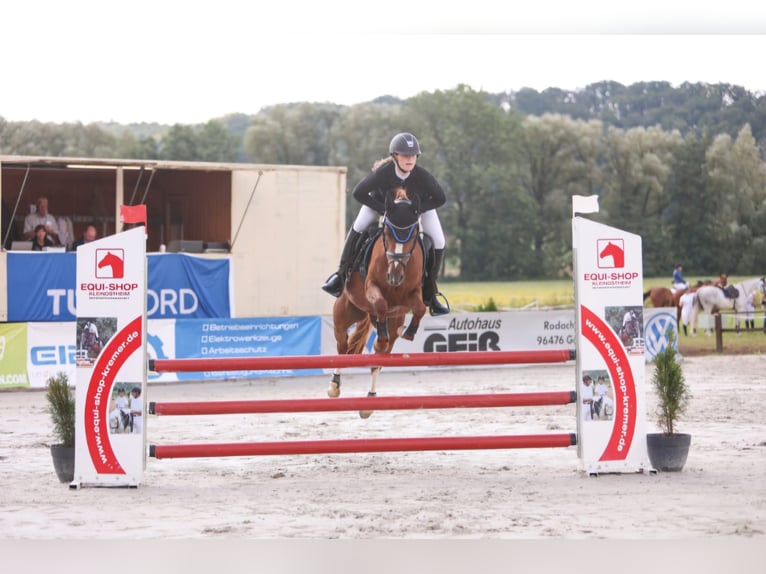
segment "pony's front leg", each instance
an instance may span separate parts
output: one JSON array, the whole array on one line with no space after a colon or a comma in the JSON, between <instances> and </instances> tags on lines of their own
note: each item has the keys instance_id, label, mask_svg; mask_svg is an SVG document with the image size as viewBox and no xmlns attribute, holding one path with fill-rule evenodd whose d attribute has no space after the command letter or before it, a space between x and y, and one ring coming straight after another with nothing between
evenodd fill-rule
<instances>
[{"instance_id":1,"label":"pony's front leg","mask_svg":"<svg viewBox=\"0 0 766 574\"><path fill-rule=\"evenodd\" d=\"M398 329L398 335L406 340L412 341L418 330L421 321L427 309L421 298L418 296L416 301L411 305L412 311L412 318L406 329L403 326Z\"/></svg>"},{"instance_id":2,"label":"pony's front leg","mask_svg":"<svg viewBox=\"0 0 766 574\"><path fill-rule=\"evenodd\" d=\"M378 375L382 367L371 367L371 387L368 393L367 397L376 397L376 384ZM366 419L372 415L373 411L371 410L360 410L359 414L361 418Z\"/></svg>"},{"instance_id":3,"label":"pony's front leg","mask_svg":"<svg viewBox=\"0 0 766 574\"><path fill-rule=\"evenodd\" d=\"M390 353L390 349L393 343L389 331L388 319L384 318L383 320L376 319L376 327L377 335L372 349L378 354L385 354Z\"/></svg>"},{"instance_id":4,"label":"pony's front leg","mask_svg":"<svg viewBox=\"0 0 766 574\"><path fill-rule=\"evenodd\" d=\"M389 337L388 327L388 323L386 318L381 319L377 316L375 322L377 334L377 341L381 341L381 344L387 345ZM378 346L376 343L376 350Z\"/></svg>"},{"instance_id":5,"label":"pony's front leg","mask_svg":"<svg viewBox=\"0 0 766 574\"><path fill-rule=\"evenodd\" d=\"M371 308L369 312L371 318L374 318L377 337L375 344L375 348L376 352L385 352L380 350L388 346L389 336L387 321L388 309L388 304L379 286L372 282L368 282L366 286L366 294L367 300Z\"/></svg>"}]
</instances>

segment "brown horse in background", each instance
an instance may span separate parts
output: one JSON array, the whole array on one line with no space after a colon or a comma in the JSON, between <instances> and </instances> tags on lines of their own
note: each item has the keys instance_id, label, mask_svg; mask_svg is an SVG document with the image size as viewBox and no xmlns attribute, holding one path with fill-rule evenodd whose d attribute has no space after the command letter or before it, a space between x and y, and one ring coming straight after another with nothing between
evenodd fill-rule
<instances>
[{"instance_id":1,"label":"brown horse in background","mask_svg":"<svg viewBox=\"0 0 766 574\"><path fill-rule=\"evenodd\" d=\"M677 321L680 326L681 320L681 311L680 300L684 293L689 292L695 292L700 287L704 285L713 285L721 287L726 287L728 280L727 274L722 273L717 280L699 281L695 286L691 286L685 290L681 289L674 291L666 287L655 287L643 293L643 297L644 301L650 299L653 307L657 308L662 307L675 307L677 312Z\"/></svg>"},{"instance_id":2,"label":"brown horse in background","mask_svg":"<svg viewBox=\"0 0 766 574\"><path fill-rule=\"evenodd\" d=\"M644 302L645 300L650 299L653 307L659 308L660 307L671 307L675 306L675 295L672 290L666 287L655 287L643 293ZM680 289L678 293L684 293Z\"/></svg>"},{"instance_id":3,"label":"brown horse in background","mask_svg":"<svg viewBox=\"0 0 766 574\"><path fill-rule=\"evenodd\" d=\"M335 303L333 309L334 334L338 354L359 354L363 351L372 326L376 326L377 336L374 345L375 353L390 354L397 337L412 340L426 311L426 307L422 299L422 286L424 267L424 251L419 235L419 220L420 214L418 197L413 202L407 197L406 190L400 188L386 198L386 207L382 229L373 240L366 277L357 269L351 273L342 293ZM328 396L335 397L340 396L340 369L336 367L328 388ZM368 396L376 396L376 380L381 367L371 367L371 386ZM412 311L411 323L404 329L405 315ZM368 418L373 411L360 411L361 418ZM356 325L350 337L348 331L352 325Z\"/></svg>"}]
</instances>

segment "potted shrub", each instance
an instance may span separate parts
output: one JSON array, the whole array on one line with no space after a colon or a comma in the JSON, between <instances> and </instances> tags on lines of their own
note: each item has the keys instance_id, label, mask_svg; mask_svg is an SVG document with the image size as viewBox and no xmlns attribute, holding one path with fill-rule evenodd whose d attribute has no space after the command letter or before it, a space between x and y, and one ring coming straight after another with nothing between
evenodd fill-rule
<instances>
[{"instance_id":1,"label":"potted shrub","mask_svg":"<svg viewBox=\"0 0 766 574\"><path fill-rule=\"evenodd\" d=\"M56 376L50 377L47 382L46 397L53 426L53 432L55 436L55 442L50 448L55 470L60 482L70 482L74 480L75 438L75 396L69 386L67 374L60 372Z\"/></svg>"},{"instance_id":2,"label":"potted shrub","mask_svg":"<svg viewBox=\"0 0 766 574\"><path fill-rule=\"evenodd\" d=\"M671 328L668 332L668 344L666 348L655 355L654 361L655 369L652 379L652 384L658 399L657 407L655 413L656 420L662 432L647 434L647 443L648 455L653 468L659 471L681 471L686 461L691 441L691 435L677 432L677 421L684 414L691 396L690 390L685 380L676 346L676 334Z\"/></svg>"}]
</instances>

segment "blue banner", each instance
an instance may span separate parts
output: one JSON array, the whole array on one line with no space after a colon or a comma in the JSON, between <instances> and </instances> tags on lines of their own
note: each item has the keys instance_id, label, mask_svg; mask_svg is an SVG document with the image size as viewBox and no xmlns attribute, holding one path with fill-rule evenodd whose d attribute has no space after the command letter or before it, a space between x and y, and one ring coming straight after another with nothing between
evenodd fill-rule
<instances>
[{"instance_id":1,"label":"blue banner","mask_svg":"<svg viewBox=\"0 0 766 574\"><path fill-rule=\"evenodd\" d=\"M227 318L231 316L229 291L230 273L230 261L226 259L208 259L182 254L162 254L148 257L148 317L154 319L181 318Z\"/></svg>"},{"instance_id":2,"label":"blue banner","mask_svg":"<svg viewBox=\"0 0 766 574\"><path fill-rule=\"evenodd\" d=\"M182 254L159 254L148 256L148 318L227 318L231 316L230 288L230 259L209 259ZM8 252L7 257L8 322L31 322L74 321L76 317L75 283L76 279L76 253L20 253Z\"/></svg>"},{"instance_id":3,"label":"blue banner","mask_svg":"<svg viewBox=\"0 0 766 574\"><path fill-rule=\"evenodd\" d=\"M177 321L175 328L175 358L217 358L273 356L316 355L321 354L321 335L322 319L318 316L306 317L285 317L218 320L195 320ZM215 372L193 373L177 372L178 380L218 380L234 378L251 378L267 376L305 374L322 374L322 369L282 369L284 370Z\"/></svg>"},{"instance_id":4,"label":"blue banner","mask_svg":"<svg viewBox=\"0 0 766 574\"><path fill-rule=\"evenodd\" d=\"M76 253L55 253L33 252L21 253L7 252L8 322L61 321L74 321L76 317L75 301Z\"/></svg>"}]
</instances>

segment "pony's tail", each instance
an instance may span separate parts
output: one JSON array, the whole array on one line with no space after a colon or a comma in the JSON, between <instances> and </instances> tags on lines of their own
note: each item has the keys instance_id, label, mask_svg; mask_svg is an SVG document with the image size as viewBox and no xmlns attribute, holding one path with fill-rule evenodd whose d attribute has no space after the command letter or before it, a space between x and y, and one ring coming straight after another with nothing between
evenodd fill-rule
<instances>
[{"instance_id":1,"label":"pony's tail","mask_svg":"<svg viewBox=\"0 0 766 574\"><path fill-rule=\"evenodd\" d=\"M703 310L703 308L699 300L697 293L695 291L693 298L691 319L690 320L693 335L696 334L697 325L699 312Z\"/></svg>"},{"instance_id":2,"label":"pony's tail","mask_svg":"<svg viewBox=\"0 0 766 574\"><path fill-rule=\"evenodd\" d=\"M651 292L651 290L650 290L643 293L643 300L646 301L646 299L650 296Z\"/></svg>"},{"instance_id":3,"label":"pony's tail","mask_svg":"<svg viewBox=\"0 0 766 574\"><path fill-rule=\"evenodd\" d=\"M357 322L355 327L349 338L347 354L358 354L362 353L372 326L369 315L365 315L363 319Z\"/></svg>"}]
</instances>

